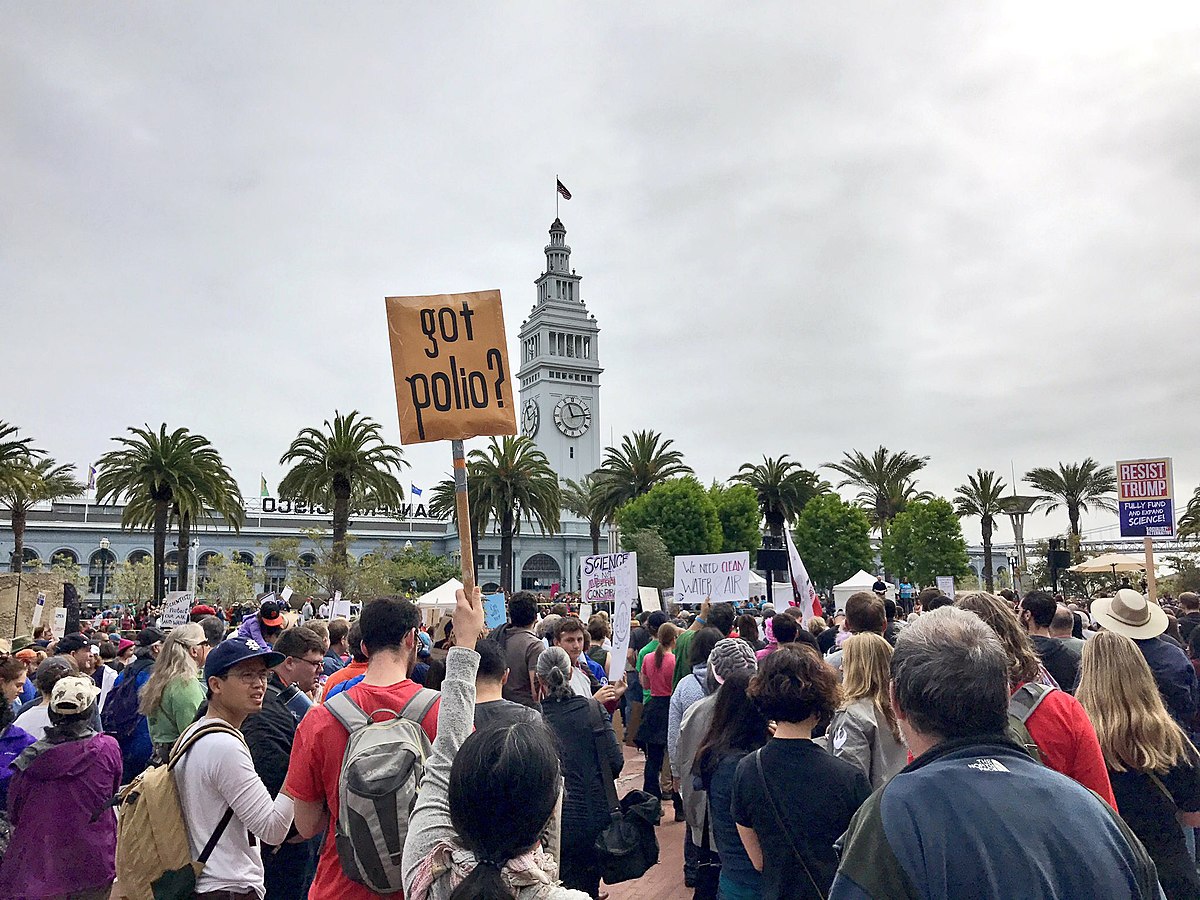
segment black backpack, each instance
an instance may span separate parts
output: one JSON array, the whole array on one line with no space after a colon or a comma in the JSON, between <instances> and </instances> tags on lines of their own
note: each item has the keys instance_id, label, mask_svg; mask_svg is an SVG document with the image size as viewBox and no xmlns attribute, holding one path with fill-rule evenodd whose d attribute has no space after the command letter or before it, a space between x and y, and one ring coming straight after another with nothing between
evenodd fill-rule
<instances>
[{"instance_id":1,"label":"black backpack","mask_svg":"<svg viewBox=\"0 0 1200 900\"><path fill-rule=\"evenodd\" d=\"M134 738L142 716L139 711L138 677L144 669L131 671L128 667L124 672L120 683L115 686L107 696L101 716L101 722L104 732L115 738L124 750Z\"/></svg>"}]
</instances>

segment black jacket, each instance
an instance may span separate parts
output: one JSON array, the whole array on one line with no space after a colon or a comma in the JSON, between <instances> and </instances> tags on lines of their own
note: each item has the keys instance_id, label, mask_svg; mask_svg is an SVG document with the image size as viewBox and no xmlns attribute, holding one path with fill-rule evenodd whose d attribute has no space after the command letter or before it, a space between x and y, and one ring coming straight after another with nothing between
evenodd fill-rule
<instances>
[{"instance_id":1,"label":"black jacket","mask_svg":"<svg viewBox=\"0 0 1200 900\"><path fill-rule=\"evenodd\" d=\"M1074 693L1080 671L1080 659L1058 639L1039 635L1030 635L1036 651L1047 669L1063 691Z\"/></svg>"},{"instance_id":2,"label":"black jacket","mask_svg":"<svg viewBox=\"0 0 1200 900\"><path fill-rule=\"evenodd\" d=\"M1189 612L1179 617L1178 622L1179 630L1185 644L1188 642L1191 633L1200 623L1200 612Z\"/></svg>"},{"instance_id":3,"label":"black jacket","mask_svg":"<svg viewBox=\"0 0 1200 900\"><path fill-rule=\"evenodd\" d=\"M264 697L262 710L246 717L241 729L251 753L256 771L264 783L272 797L276 796L284 784L296 728L296 721L289 709L279 698L279 693L285 686L273 672Z\"/></svg>"},{"instance_id":4,"label":"black jacket","mask_svg":"<svg viewBox=\"0 0 1200 900\"><path fill-rule=\"evenodd\" d=\"M562 846L590 846L610 820L609 808L598 754L601 750L607 755L614 777L621 771L624 757L610 726L599 739L594 735L592 706L597 704L593 699L572 695L562 699L545 699L542 704L543 716L556 736L565 787L562 812Z\"/></svg>"}]
</instances>

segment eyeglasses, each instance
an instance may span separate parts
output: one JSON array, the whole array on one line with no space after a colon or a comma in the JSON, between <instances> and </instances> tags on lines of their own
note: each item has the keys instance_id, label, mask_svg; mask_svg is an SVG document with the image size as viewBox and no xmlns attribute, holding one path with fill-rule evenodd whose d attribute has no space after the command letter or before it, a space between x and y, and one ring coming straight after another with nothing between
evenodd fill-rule
<instances>
[{"instance_id":1,"label":"eyeglasses","mask_svg":"<svg viewBox=\"0 0 1200 900\"><path fill-rule=\"evenodd\" d=\"M252 685L256 683L266 684L269 680L270 670L262 670L260 671L241 671L236 673L230 672L224 677L237 677L243 684Z\"/></svg>"},{"instance_id":2,"label":"eyeglasses","mask_svg":"<svg viewBox=\"0 0 1200 900\"><path fill-rule=\"evenodd\" d=\"M288 658L310 665L315 669L323 665L323 659L318 659L314 660L301 657L292 656Z\"/></svg>"}]
</instances>

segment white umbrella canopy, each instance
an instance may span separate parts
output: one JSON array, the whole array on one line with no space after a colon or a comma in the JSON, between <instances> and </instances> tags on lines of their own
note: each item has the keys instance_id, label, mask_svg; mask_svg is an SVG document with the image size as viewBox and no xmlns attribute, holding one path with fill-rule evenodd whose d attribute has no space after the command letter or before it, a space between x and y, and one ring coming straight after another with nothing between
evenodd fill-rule
<instances>
[{"instance_id":1,"label":"white umbrella canopy","mask_svg":"<svg viewBox=\"0 0 1200 900\"><path fill-rule=\"evenodd\" d=\"M1084 574L1104 574L1122 572L1142 571L1145 567L1144 560L1128 555L1116 553L1107 553L1084 561L1074 566L1070 567L1069 571Z\"/></svg>"}]
</instances>

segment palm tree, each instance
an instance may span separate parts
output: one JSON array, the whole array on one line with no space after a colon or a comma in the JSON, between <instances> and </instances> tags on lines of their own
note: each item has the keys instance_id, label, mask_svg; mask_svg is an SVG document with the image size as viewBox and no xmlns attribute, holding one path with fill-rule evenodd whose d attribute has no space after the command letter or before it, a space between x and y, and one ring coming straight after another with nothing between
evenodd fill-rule
<instances>
[{"instance_id":1,"label":"palm tree","mask_svg":"<svg viewBox=\"0 0 1200 900\"><path fill-rule=\"evenodd\" d=\"M976 475L968 477L968 483L958 487L954 502L957 514L961 517L976 517L980 518L984 556L983 574L987 592L994 592L994 581L991 554L992 540L997 516L1003 513L1002 496L1006 486L994 471L978 469Z\"/></svg>"},{"instance_id":2,"label":"palm tree","mask_svg":"<svg viewBox=\"0 0 1200 900\"><path fill-rule=\"evenodd\" d=\"M211 512L217 513L238 533L244 521L244 507L242 494L232 474L211 444L196 450L194 461L198 479L190 485L183 485L176 491L172 507L172 516L178 523L178 583L181 590L187 590L191 545L190 533L192 522L201 519L212 520Z\"/></svg>"},{"instance_id":3,"label":"palm tree","mask_svg":"<svg viewBox=\"0 0 1200 900\"><path fill-rule=\"evenodd\" d=\"M491 515L485 499L481 500L482 490L479 475L474 466L467 464L468 505L470 518L469 529L474 558L470 561L474 575L473 581L478 582L478 557L479 535L487 526ZM439 482L431 489L427 507L430 517L445 519L450 518L457 526L458 517L457 512L456 489L453 479L446 479Z\"/></svg>"},{"instance_id":4,"label":"palm tree","mask_svg":"<svg viewBox=\"0 0 1200 900\"><path fill-rule=\"evenodd\" d=\"M593 554L598 556L602 528L610 519L600 484L592 473L577 481L566 479L561 487L562 501L562 508L578 516L588 522Z\"/></svg>"},{"instance_id":5,"label":"palm tree","mask_svg":"<svg viewBox=\"0 0 1200 900\"><path fill-rule=\"evenodd\" d=\"M356 411L344 416L335 410L334 422L324 421L324 429L303 428L280 460L280 464L294 464L281 481L278 490L281 497L302 499L314 504L330 506L332 510L332 541L331 562L340 570L347 565L346 535L348 530L352 499L363 508L399 506L404 498L403 488L395 474L407 465L400 448L383 442L380 424Z\"/></svg>"},{"instance_id":6,"label":"palm tree","mask_svg":"<svg viewBox=\"0 0 1200 900\"><path fill-rule=\"evenodd\" d=\"M218 510L226 510L235 502L240 509L241 496L234 484L231 495L226 494L231 478L219 455L205 436L180 428L168 433L165 422L156 433L148 427L127 429L133 435L113 438L123 447L104 454L97 463L101 473L96 482L97 503L125 498L122 514L122 528L151 528L154 533L154 558L155 600L162 600L165 595L166 538L172 510L178 502L183 509L196 496L203 497ZM226 519L235 530L240 528L241 516L230 513Z\"/></svg>"},{"instance_id":7,"label":"palm tree","mask_svg":"<svg viewBox=\"0 0 1200 900\"><path fill-rule=\"evenodd\" d=\"M51 458L43 458L35 462L32 457L27 457L25 470L6 480L6 484L0 488L0 503L10 510L10 525L13 533L14 550L11 562L11 571L20 572L23 565L23 539L29 510L37 503L78 496L85 490L84 485L74 478L72 465L59 465Z\"/></svg>"},{"instance_id":8,"label":"palm tree","mask_svg":"<svg viewBox=\"0 0 1200 900\"><path fill-rule=\"evenodd\" d=\"M807 502L814 497L829 491L829 484L820 480L816 474L803 468L798 462L790 460L786 453L777 458L769 458L764 455L762 464L744 463L730 480L748 485L756 492L761 512L772 536L778 538L782 536L785 524L789 523L800 513Z\"/></svg>"},{"instance_id":9,"label":"palm tree","mask_svg":"<svg viewBox=\"0 0 1200 900\"><path fill-rule=\"evenodd\" d=\"M845 453L842 461L824 465L846 476L837 487L853 486L861 489L856 499L867 512L874 526L884 536L888 524L909 502L930 496L925 492L917 493L914 477L929 461L928 456L917 456L904 451L893 454L882 445L869 457L857 450Z\"/></svg>"},{"instance_id":10,"label":"palm tree","mask_svg":"<svg viewBox=\"0 0 1200 900\"><path fill-rule=\"evenodd\" d=\"M1080 515L1093 507L1112 512L1117 512L1117 503L1110 495L1116 492L1115 472L1112 466L1101 467L1096 461L1089 457L1081 463L1071 464L1058 463L1058 470L1042 467L1032 469L1025 474L1024 479L1042 494L1037 505L1047 513L1065 505L1069 517L1070 533L1077 543L1080 536Z\"/></svg>"},{"instance_id":11,"label":"palm tree","mask_svg":"<svg viewBox=\"0 0 1200 900\"><path fill-rule=\"evenodd\" d=\"M32 438L17 438L20 429L0 419L0 487L8 488L21 480L27 470L30 459L44 455L42 451L30 447Z\"/></svg>"},{"instance_id":12,"label":"palm tree","mask_svg":"<svg viewBox=\"0 0 1200 900\"><path fill-rule=\"evenodd\" d=\"M669 449L673 442L670 438L665 441L659 433L647 430L624 436L620 448L607 447L602 465L593 475L598 484L605 514L610 517L626 502L646 493L656 485L678 475L692 474L693 470L683 462L681 451Z\"/></svg>"},{"instance_id":13,"label":"palm tree","mask_svg":"<svg viewBox=\"0 0 1200 900\"><path fill-rule=\"evenodd\" d=\"M1198 486L1188 503L1185 510L1178 520L1177 526L1178 538L1183 539L1200 536L1200 486Z\"/></svg>"},{"instance_id":14,"label":"palm tree","mask_svg":"<svg viewBox=\"0 0 1200 900\"><path fill-rule=\"evenodd\" d=\"M546 457L528 437L491 438L486 450L472 450L469 459L478 480L477 490L480 500L494 517L500 529L501 587L505 592L513 590L513 538L520 530L522 518L545 533L557 532L560 522L561 496L558 480Z\"/></svg>"}]
</instances>

